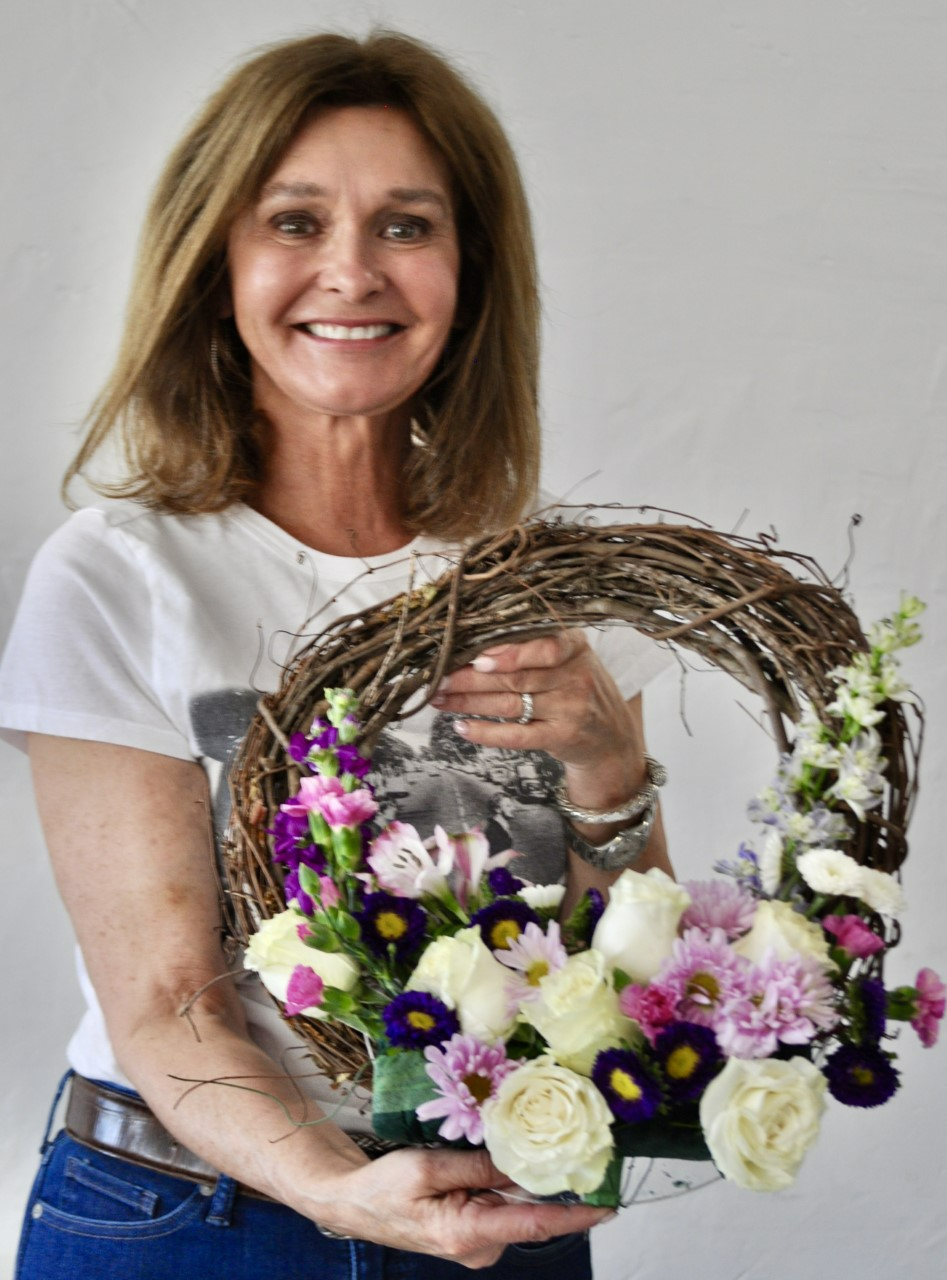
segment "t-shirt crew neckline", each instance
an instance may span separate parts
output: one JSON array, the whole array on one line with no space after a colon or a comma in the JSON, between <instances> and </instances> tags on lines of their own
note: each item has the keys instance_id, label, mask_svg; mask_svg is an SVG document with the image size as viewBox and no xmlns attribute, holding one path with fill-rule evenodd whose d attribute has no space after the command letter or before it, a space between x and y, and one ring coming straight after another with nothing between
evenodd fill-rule
<instances>
[{"instance_id":1,"label":"t-shirt crew neckline","mask_svg":"<svg viewBox=\"0 0 947 1280\"><path fill-rule=\"evenodd\" d=\"M445 570L450 567L451 559L445 552L443 544L427 537L417 536L396 551L373 556L339 556L320 551L297 539L261 513L246 504L238 503L229 508L228 515L238 524L245 528L251 535L277 552L296 561L306 560L318 565L324 577L332 581L348 581L368 572L379 581L403 577L406 562L414 555L437 556L443 560Z\"/></svg>"}]
</instances>

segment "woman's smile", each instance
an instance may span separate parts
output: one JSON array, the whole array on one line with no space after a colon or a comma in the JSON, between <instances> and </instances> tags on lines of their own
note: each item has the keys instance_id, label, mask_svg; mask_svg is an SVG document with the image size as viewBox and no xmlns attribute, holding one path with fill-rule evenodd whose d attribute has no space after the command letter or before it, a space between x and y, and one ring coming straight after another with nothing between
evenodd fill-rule
<instances>
[{"instance_id":1,"label":"woman's smile","mask_svg":"<svg viewBox=\"0 0 947 1280\"><path fill-rule=\"evenodd\" d=\"M237 220L229 240L230 288L235 324L250 354L256 402L276 428L301 417L385 416L407 404L432 373L448 339L455 312L460 258L449 181L441 159L406 115L380 106L332 109L303 128L264 187L256 204Z\"/></svg>"}]
</instances>

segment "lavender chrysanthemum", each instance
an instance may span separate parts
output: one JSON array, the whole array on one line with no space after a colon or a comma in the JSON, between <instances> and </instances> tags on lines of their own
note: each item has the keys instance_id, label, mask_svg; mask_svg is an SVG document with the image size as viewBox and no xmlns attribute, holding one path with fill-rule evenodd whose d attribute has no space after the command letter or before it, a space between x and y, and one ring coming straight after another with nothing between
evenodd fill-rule
<instances>
[{"instance_id":1,"label":"lavender chrysanthemum","mask_svg":"<svg viewBox=\"0 0 947 1280\"><path fill-rule=\"evenodd\" d=\"M601 1051L595 1059L590 1077L616 1118L629 1123L638 1123L652 1118L658 1111L662 1098L660 1087L650 1074L641 1058L631 1050L614 1048Z\"/></svg>"},{"instance_id":2,"label":"lavender chrysanthemum","mask_svg":"<svg viewBox=\"0 0 947 1280\"><path fill-rule=\"evenodd\" d=\"M724 1059L715 1035L711 1028L688 1022L677 1022L660 1031L654 1041L654 1054L660 1066L669 1098L676 1103L698 1099Z\"/></svg>"},{"instance_id":3,"label":"lavender chrysanthemum","mask_svg":"<svg viewBox=\"0 0 947 1280\"><path fill-rule=\"evenodd\" d=\"M823 1069L831 1095L845 1105L867 1108L878 1106L889 1100L899 1086L899 1074L885 1054L877 1047L843 1044L829 1059Z\"/></svg>"},{"instance_id":4,"label":"lavender chrysanthemum","mask_svg":"<svg viewBox=\"0 0 947 1280\"><path fill-rule=\"evenodd\" d=\"M691 898L690 905L685 909L681 921L682 929L696 927L708 934L713 928L722 928L731 941L750 930L756 910L757 899L738 882L726 881L691 881L685 882L684 886Z\"/></svg>"},{"instance_id":5,"label":"lavender chrysanthemum","mask_svg":"<svg viewBox=\"0 0 947 1280\"><path fill-rule=\"evenodd\" d=\"M449 1141L465 1139L473 1145L482 1145L484 1137L481 1107L495 1092L500 1082L520 1065L519 1060L508 1060L504 1045L489 1045L470 1035L455 1034L442 1048L431 1046L425 1049L426 1070L440 1096L416 1107L416 1115L421 1121L445 1118L438 1131L440 1136Z\"/></svg>"},{"instance_id":6,"label":"lavender chrysanthemum","mask_svg":"<svg viewBox=\"0 0 947 1280\"><path fill-rule=\"evenodd\" d=\"M482 940L491 950L498 952L506 950L512 942L521 936L530 922L541 928L539 917L535 911L520 899L510 898L501 898L482 908L472 917L471 924L480 926Z\"/></svg>"},{"instance_id":7,"label":"lavender chrysanthemum","mask_svg":"<svg viewBox=\"0 0 947 1280\"><path fill-rule=\"evenodd\" d=\"M381 955L386 954L392 947L398 960L407 956L417 949L424 937L427 914L415 900L399 897L380 891L364 895L362 909L355 913L361 927L362 939L372 950Z\"/></svg>"},{"instance_id":8,"label":"lavender chrysanthemum","mask_svg":"<svg viewBox=\"0 0 947 1280\"><path fill-rule=\"evenodd\" d=\"M677 1018L716 1028L725 1007L734 999L746 993L749 962L732 950L722 929L713 929L706 935L697 929L690 929L674 943L671 956L663 965L655 981L674 999Z\"/></svg>"},{"instance_id":9,"label":"lavender chrysanthemum","mask_svg":"<svg viewBox=\"0 0 947 1280\"><path fill-rule=\"evenodd\" d=\"M724 1002L715 1028L720 1045L727 1055L742 1058L763 1058L773 1055L780 1044L798 1045L810 1043L818 1033L830 1030L838 1024L839 1016L835 1004L835 990L822 965L813 957L798 955L782 960L771 953L761 965L748 967L744 986Z\"/></svg>"},{"instance_id":10,"label":"lavender chrysanthemum","mask_svg":"<svg viewBox=\"0 0 947 1280\"><path fill-rule=\"evenodd\" d=\"M405 991L396 997L383 1009L382 1014L388 1039L394 1048L421 1049L444 1042L460 1031L457 1015L436 997L428 993L417 991Z\"/></svg>"}]
</instances>

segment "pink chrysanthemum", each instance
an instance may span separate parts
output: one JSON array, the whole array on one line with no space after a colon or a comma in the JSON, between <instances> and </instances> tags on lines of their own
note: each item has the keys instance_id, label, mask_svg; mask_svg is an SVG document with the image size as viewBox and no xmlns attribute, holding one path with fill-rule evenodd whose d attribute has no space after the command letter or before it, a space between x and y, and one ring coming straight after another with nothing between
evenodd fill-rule
<instances>
[{"instance_id":1,"label":"pink chrysanthemum","mask_svg":"<svg viewBox=\"0 0 947 1280\"><path fill-rule=\"evenodd\" d=\"M753 966L748 975L744 994L731 999L723 1006L716 1030L718 1041L726 1056L745 1058L771 1057L780 1043L794 1045L809 1043L819 1032L832 1029L839 1020L834 997L834 989L821 964L813 957L802 955L779 961L771 952L759 967Z\"/></svg>"},{"instance_id":2,"label":"pink chrysanthemum","mask_svg":"<svg viewBox=\"0 0 947 1280\"><path fill-rule=\"evenodd\" d=\"M495 952L497 960L515 972L511 975L507 990L512 1004L517 1007L524 1002L534 1000L538 997L540 984L544 977L562 968L566 964L567 952L561 941L561 934L558 922L550 921L545 932L539 924L528 922L519 936L510 940L506 948Z\"/></svg>"},{"instance_id":3,"label":"pink chrysanthemum","mask_svg":"<svg viewBox=\"0 0 947 1280\"><path fill-rule=\"evenodd\" d=\"M623 989L619 998L619 1008L624 1015L638 1023L647 1039L653 1045L659 1033L675 1020L676 997L659 984L652 983L646 986L632 984Z\"/></svg>"},{"instance_id":4,"label":"pink chrysanthemum","mask_svg":"<svg viewBox=\"0 0 947 1280\"><path fill-rule=\"evenodd\" d=\"M696 928L692 928L674 943L671 957L665 961L656 978L657 985L662 986L674 1001L676 1020L688 1021L716 1029L723 1007L745 994L750 963L731 949L723 928L713 928L708 935Z\"/></svg>"},{"instance_id":5,"label":"pink chrysanthemum","mask_svg":"<svg viewBox=\"0 0 947 1280\"><path fill-rule=\"evenodd\" d=\"M756 909L756 898L736 881L720 880L716 881L686 881L684 886L691 898L691 903L683 913L681 924L683 929L697 928L708 934L715 928L722 929L731 941L747 932L751 928Z\"/></svg>"},{"instance_id":6,"label":"pink chrysanthemum","mask_svg":"<svg viewBox=\"0 0 947 1280\"><path fill-rule=\"evenodd\" d=\"M507 1059L504 1045L488 1045L471 1035L455 1034L440 1048L432 1046L425 1049L426 1070L440 1096L416 1107L417 1118L421 1121L444 1118L438 1134L450 1142L463 1138L475 1145L482 1145L484 1138L481 1105L494 1094L501 1081L520 1065L520 1061Z\"/></svg>"},{"instance_id":7,"label":"pink chrysanthemum","mask_svg":"<svg viewBox=\"0 0 947 1280\"><path fill-rule=\"evenodd\" d=\"M940 1021L943 1019L947 1005L947 988L935 972L929 968L922 968L918 973L915 985L918 992L917 1011L911 1023L925 1047L932 1047L938 1039Z\"/></svg>"}]
</instances>

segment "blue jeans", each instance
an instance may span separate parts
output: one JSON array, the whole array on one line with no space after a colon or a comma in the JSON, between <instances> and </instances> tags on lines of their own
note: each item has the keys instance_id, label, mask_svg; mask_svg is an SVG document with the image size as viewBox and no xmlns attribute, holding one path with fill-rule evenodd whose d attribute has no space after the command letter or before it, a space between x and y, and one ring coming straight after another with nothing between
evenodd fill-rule
<instances>
[{"instance_id":1,"label":"blue jeans","mask_svg":"<svg viewBox=\"0 0 947 1280\"><path fill-rule=\"evenodd\" d=\"M477 1272L424 1255L392 1250L368 1242L329 1240L311 1222L288 1207L241 1193L231 1178L221 1175L213 1187L165 1174L82 1145L61 1131L52 1142L44 1140L41 1165L29 1199L14 1280L266 1280L455 1280L475 1274L487 1280L536 1280L542 1267L552 1267L557 1280L592 1280L587 1236L567 1236L540 1246L510 1246L496 1265Z\"/></svg>"}]
</instances>

